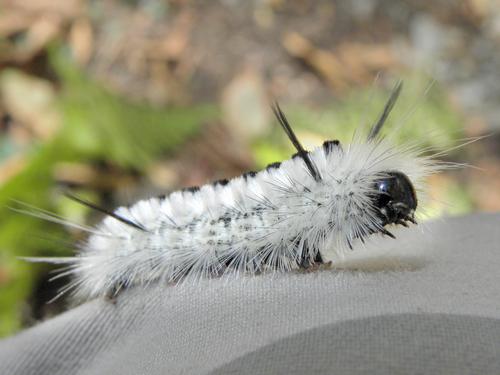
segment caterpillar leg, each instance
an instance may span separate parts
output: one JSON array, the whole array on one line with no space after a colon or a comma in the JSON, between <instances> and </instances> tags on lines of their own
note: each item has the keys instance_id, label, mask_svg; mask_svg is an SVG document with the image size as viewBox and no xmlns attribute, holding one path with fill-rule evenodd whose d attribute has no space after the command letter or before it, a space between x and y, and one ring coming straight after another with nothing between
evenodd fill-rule
<instances>
[{"instance_id":1,"label":"caterpillar leg","mask_svg":"<svg viewBox=\"0 0 500 375\"><path fill-rule=\"evenodd\" d=\"M125 291L125 285L122 283L118 283L118 284L114 286L107 291L105 295L105 300L113 305L117 303L118 296L124 289Z\"/></svg>"},{"instance_id":2,"label":"caterpillar leg","mask_svg":"<svg viewBox=\"0 0 500 375\"><path fill-rule=\"evenodd\" d=\"M312 268L317 267L316 268L323 264L324 264L323 258L319 252L318 251L313 259L309 254L305 255L301 258L298 261L299 268L304 270L308 270Z\"/></svg>"}]
</instances>

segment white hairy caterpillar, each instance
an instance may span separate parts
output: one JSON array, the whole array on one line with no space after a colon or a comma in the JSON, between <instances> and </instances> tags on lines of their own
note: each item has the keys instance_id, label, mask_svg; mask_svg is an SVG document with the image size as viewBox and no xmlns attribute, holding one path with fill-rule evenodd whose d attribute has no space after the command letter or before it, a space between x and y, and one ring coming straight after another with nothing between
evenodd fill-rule
<instances>
[{"instance_id":1,"label":"white hairy caterpillar","mask_svg":"<svg viewBox=\"0 0 500 375\"><path fill-rule=\"evenodd\" d=\"M328 262L336 255L351 248L355 242L377 233L394 237L384 226L391 224L407 226L406 221L415 223L414 214L417 204L417 193L423 191L425 177L445 167L422 153L417 143L399 147L379 136L379 131L387 118L401 90L401 83L397 83L381 115L372 127L366 140L356 139L349 145L343 146L337 141L325 141L323 145L310 152L305 151L297 139L277 103L273 109L280 123L298 152L291 159L271 164L261 172L249 172L239 177L175 192L166 197L142 200L129 207L120 207L114 212L109 212L77 198L72 198L109 215L96 228L80 227L89 232L90 237L77 256L62 258L35 258L31 260L69 265L57 277L71 275L74 280L60 292L71 291L77 298L86 299L114 295L122 288L158 281L165 284L191 277L196 279L234 273L255 274L271 270L286 271ZM43 213L38 216L54 221L62 222L59 218Z\"/></svg>"}]
</instances>

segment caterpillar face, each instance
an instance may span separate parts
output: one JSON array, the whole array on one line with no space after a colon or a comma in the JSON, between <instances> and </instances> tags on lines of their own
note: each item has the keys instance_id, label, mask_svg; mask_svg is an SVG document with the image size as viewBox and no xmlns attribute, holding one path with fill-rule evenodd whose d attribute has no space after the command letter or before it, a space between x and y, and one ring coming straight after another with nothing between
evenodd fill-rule
<instances>
[{"instance_id":1,"label":"caterpillar face","mask_svg":"<svg viewBox=\"0 0 500 375\"><path fill-rule=\"evenodd\" d=\"M397 224L406 225L405 221L409 221L415 223L414 216L414 212L417 206L417 200L415 190L409 178L403 173L395 171L387 172L387 177L381 178L375 182L374 188L376 192L374 199L374 204L378 211L383 226L394 223Z\"/></svg>"}]
</instances>

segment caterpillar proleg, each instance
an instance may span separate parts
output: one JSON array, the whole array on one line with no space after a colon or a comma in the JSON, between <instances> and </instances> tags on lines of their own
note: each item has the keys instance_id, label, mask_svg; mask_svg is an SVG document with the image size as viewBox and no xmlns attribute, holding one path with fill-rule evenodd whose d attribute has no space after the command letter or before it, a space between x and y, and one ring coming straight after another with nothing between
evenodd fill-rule
<instances>
[{"instance_id":1,"label":"caterpillar proleg","mask_svg":"<svg viewBox=\"0 0 500 375\"><path fill-rule=\"evenodd\" d=\"M380 135L380 131L399 95L402 86L399 82L393 90L381 114L372 126L366 139L356 135L351 144L343 145L337 140L329 140L310 152L303 148L278 104L272 106L276 117L298 152L289 159L268 165L263 171L249 172L235 178L174 192L166 197L142 200L129 207L120 207L114 212L104 212L108 215L97 227L90 230L90 236L77 256L64 258L39 258L35 260L68 265L61 275L71 275L74 279L63 291L70 291L78 297L86 299L113 294L122 288L158 281L165 284L189 278L213 277L228 274L256 274L268 271L287 271L328 262L337 254L347 251L370 236L379 234L394 237L386 227L390 224L408 226L407 222L416 223L414 214L418 204L417 195L423 190L425 177L442 168L431 157L423 155L417 143L397 147ZM102 211L98 207L77 198L80 202Z\"/></svg>"}]
</instances>

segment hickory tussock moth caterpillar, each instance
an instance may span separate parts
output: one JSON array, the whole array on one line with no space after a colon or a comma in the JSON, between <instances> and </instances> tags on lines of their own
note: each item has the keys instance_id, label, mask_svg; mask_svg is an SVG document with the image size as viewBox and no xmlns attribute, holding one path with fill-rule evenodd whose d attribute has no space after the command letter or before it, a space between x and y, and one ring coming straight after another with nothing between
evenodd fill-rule
<instances>
[{"instance_id":1,"label":"hickory tussock moth caterpillar","mask_svg":"<svg viewBox=\"0 0 500 375\"><path fill-rule=\"evenodd\" d=\"M390 224L407 226L407 222L415 223L414 214L417 207L417 193L422 190L424 177L444 167L423 154L417 145L395 146L379 133L400 93L402 85L397 83L381 114L372 127L366 140L357 137L348 146L342 146L339 141L325 141L323 145L309 152L303 148L279 106L275 104L273 108L276 117L298 152L290 159L272 164L260 172L248 172L231 180L222 180L198 187L174 192L164 198L153 198L140 201L129 207L120 207L114 212L103 211L108 215L96 228L81 227L91 234L77 256L64 258L36 258L31 260L65 264L67 268L58 276L71 275L74 279L62 292L70 291L78 297L86 299L113 294L124 287L147 284L153 281L168 283L191 277L198 278L233 273L254 274L270 270L286 271L328 262L335 255L353 247L354 243L376 233L394 237L385 227ZM44 218L60 222L60 218L43 213ZM101 211L99 207L75 198L81 202Z\"/></svg>"}]
</instances>

